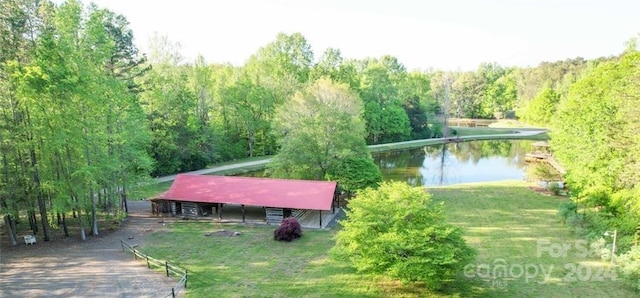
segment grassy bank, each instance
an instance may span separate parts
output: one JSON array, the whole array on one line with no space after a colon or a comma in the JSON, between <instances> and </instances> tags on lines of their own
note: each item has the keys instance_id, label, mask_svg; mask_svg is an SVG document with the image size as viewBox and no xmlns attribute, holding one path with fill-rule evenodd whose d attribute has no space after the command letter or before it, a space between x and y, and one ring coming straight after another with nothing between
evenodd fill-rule
<instances>
[{"instance_id":1,"label":"grassy bank","mask_svg":"<svg viewBox=\"0 0 640 298\"><path fill-rule=\"evenodd\" d=\"M346 264L330 259L328 252L333 245L334 230L305 230L301 239L290 244L272 241L274 227L243 225L222 225L209 222L168 224L168 231L158 231L150 235L141 250L157 258L170 260L190 270L189 288L188 297L216 296L221 297L256 296L273 297L463 297L475 296L492 297L634 297L631 289L618 281L612 281L602 275L608 264L575 255L575 237L555 218L555 211L561 199L532 192L521 182L510 183L474 184L430 189L436 200L444 202L449 222L464 228L467 241L478 250L478 258L469 268L483 268L486 263L491 269L502 260L514 274L497 277L486 277L482 271L470 270L443 292L429 292L418 286L406 285L382 278L358 274ZM204 236L208 232L214 232L223 229L242 232L238 237ZM566 257L553 255L554 245L568 245L574 249ZM519 277L519 265L527 268L529 277ZM540 269L550 272L547 279ZM540 272L534 274L534 265ZM581 270L572 273L572 267ZM537 241L545 241L541 247ZM571 282L571 276L578 279ZM591 273L586 280L588 269Z\"/></svg>"},{"instance_id":2,"label":"grassy bank","mask_svg":"<svg viewBox=\"0 0 640 298\"><path fill-rule=\"evenodd\" d=\"M450 130L455 131L457 136L462 136L485 135L506 134L510 134L516 132L511 128L501 128L479 127L450 127Z\"/></svg>"}]
</instances>

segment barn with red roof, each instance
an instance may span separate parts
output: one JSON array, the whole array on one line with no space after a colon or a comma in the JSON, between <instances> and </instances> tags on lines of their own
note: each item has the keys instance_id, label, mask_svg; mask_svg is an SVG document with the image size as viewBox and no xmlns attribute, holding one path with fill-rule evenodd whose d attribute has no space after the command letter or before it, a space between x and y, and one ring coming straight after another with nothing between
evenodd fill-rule
<instances>
[{"instance_id":1,"label":"barn with red roof","mask_svg":"<svg viewBox=\"0 0 640 298\"><path fill-rule=\"evenodd\" d=\"M159 197L152 200L154 212L170 212L175 216L182 216L188 218L197 218L205 216L212 216L222 219L225 206L240 206L241 210L242 222L245 222L245 207L250 206L265 208L265 221L270 224L278 224L285 217L312 211L316 211L320 214L319 219L319 226L322 227L322 211L334 211L338 200L336 182L247 177L179 174L174 181L169 190Z\"/></svg>"}]
</instances>

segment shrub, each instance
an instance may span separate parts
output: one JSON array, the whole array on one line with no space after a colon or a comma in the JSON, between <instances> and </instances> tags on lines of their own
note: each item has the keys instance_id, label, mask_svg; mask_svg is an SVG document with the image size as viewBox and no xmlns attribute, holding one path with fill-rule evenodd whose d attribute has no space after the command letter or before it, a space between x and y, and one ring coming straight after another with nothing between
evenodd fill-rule
<instances>
[{"instance_id":1,"label":"shrub","mask_svg":"<svg viewBox=\"0 0 640 298\"><path fill-rule=\"evenodd\" d=\"M640 246L633 246L628 252L617 257L617 263L619 270L623 277L629 280L635 286L636 290L640 292Z\"/></svg>"},{"instance_id":2,"label":"shrub","mask_svg":"<svg viewBox=\"0 0 640 298\"><path fill-rule=\"evenodd\" d=\"M570 213L566 219L566 223L568 227L573 229L576 236L581 237L585 237L589 234L590 230L589 229L589 225L587 220L585 214L579 213Z\"/></svg>"},{"instance_id":3,"label":"shrub","mask_svg":"<svg viewBox=\"0 0 640 298\"><path fill-rule=\"evenodd\" d=\"M606 241L603 237L600 237L590 243L590 252L592 253L591 257L598 257L602 259L604 261L609 260L611 253L611 247L608 247Z\"/></svg>"},{"instance_id":4,"label":"shrub","mask_svg":"<svg viewBox=\"0 0 640 298\"><path fill-rule=\"evenodd\" d=\"M564 223L566 223L568 218L573 215L576 214L577 210L577 205L572 201L565 201L560 204L558 208L557 215Z\"/></svg>"},{"instance_id":5,"label":"shrub","mask_svg":"<svg viewBox=\"0 0 640 298\"><path fill-rule=\"evenodd\" d=\"M302 232L301 225L295 217L286 217L282 222L278 228L274 232L274 239L278 241L284 241L289 242L293 240L302 236Z\"/></svg>"},{"instance_id":6,"label":"shrub","mask_svg":"<svg viewBox=\"0 0 640 298\"><path fill-rule=\"evenodd\" d=\"M463 267L475 258L475 251L467 245L462 235L462 230L446 223L442 204L433 202L423 188L410 186L403 182L385 182L377 189L369 188L359 191L356 197L350 200L346 220L339 221L343 227L336 236L337 243L331 252L338 260L347 260L360 272L379 274L406 282L421 282L429 289L440 289L463 271Z\"/></svg>"},{"instance_id":7,"label":"shrub","mask_svg":"<svg viewBox=\"0 0 640 298\"><path fill-rule=\"evenodd\" d=\"M434 138L441 138L443 135L442 129L442 124L438 123L430 123L429 122L428 127L431 132L431 137Z\"/></svg>"},{"instance_id":8,"label":"shrub","mask_svg":"<svg viewBox=\"0 0 640 298\"><path fill-rule=\"evenodd\" d=\"M555 195L559 195L561 190L559 183L555 182L550 182L548 186L548 190L552 192Z\"/></svg>"}]
</instances>

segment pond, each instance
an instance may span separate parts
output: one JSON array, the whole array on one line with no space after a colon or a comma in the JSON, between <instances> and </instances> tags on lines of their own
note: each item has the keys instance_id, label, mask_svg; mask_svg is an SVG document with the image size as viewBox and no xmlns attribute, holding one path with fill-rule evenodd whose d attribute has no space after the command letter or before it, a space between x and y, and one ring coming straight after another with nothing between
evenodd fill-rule
<instances>
[{"instance_id":1,"label":"pond","mask_svg":"<svg viewBox=\"0 0 640 298\"><path fill-rule=\"evenodd\" d=\"M385 181L404 181L414 186L436 186L476 182L485 182L507 180L524 180L527 166L525 159L526 153L531 151L531 145L534 141L524 140L490 140L453 143L442 145L427 146L423 148L373 153L374 160L381 170Z\"/></svg>"},{"instance_id":2,"label":"pond","mask_svg":"<svg viewBox=\"0 0 640 298\"><path fill-rule=\"evenodd\" d=\"M428 146L421 148L372 153L374 160L381 170L384 181L404 181L414 186L437 186L476 182L486 182L508 180L524 180L527 169L525 158L526 153L531 152L533 140L489 140L485 141L474 141ZM238 174L243 176L263 177L264 170Z\"/></svg>"}]
</instances>

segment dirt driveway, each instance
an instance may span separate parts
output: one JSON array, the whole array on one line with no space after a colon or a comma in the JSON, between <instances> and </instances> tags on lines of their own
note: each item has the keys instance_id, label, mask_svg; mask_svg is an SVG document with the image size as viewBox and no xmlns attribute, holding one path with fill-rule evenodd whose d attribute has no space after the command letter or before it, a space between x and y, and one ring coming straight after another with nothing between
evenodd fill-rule
<instances>
[{"instance_id":1,"label":"dirt driveway","mask_svg":"<svg viewBox=\"0 0 640 298\"><path fill-rule=\"evenodd\" d=\"M120 240L124 240L132 244L140 244L149 232L163 228L156 218L149 217L151 210L149 201L130 202L130 217L120 229L110 232L103 232L99 237L88 237L87 241L82 242L74 237L59 239L47 243L39 242L31 247L21 242L17 247L0 247L0 297L165 297L171 294L171 289L178 281L174 278L169 278L160 272L148 269L143 262L133 260L132 255L122 251Z\"/></svg>"}]
</instances>

